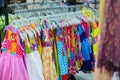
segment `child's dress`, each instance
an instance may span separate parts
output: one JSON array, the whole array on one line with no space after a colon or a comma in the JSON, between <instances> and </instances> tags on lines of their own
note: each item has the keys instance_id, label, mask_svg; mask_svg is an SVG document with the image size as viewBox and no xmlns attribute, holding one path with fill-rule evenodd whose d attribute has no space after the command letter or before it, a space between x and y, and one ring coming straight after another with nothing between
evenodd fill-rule
<instances>
[{"instance_id":1,"label":"child's dress","mask_svg":"<svg viewBox=\"0 0 120 80\"><path fill-rule=\"evenodd\" d=\"M49 34L49 30L45 29L47 30L43 29L42 34L42 48L43 46L42 51L42 55L43 67L43 71L45 79L46 80L58 80L58 77L56 71L55 64L53 60L53 53L51 39L50 41L51 38Z\"/></svg>"},{"instance_id":2,"label":"child's dress","mask_svg":"<svg viewBox=\"0 0 120 80\"><path fill-rule=\"evenodd\" d=\"M67 79L66 80L68 79L68 62L67 55L64 44L64 37L63 36L64 30L59 28L56 28L56 32L57 44L57 49L58 57L58 61L60 69L60 74L63 80Z\"/></svg>"},{"instance_id":3,"label":"child's dress","mask_svg":"<svg viewBox=\"0 0 120 80\"><path fill-rule=\"evenodd\" d=\"M30 76L30 80L44 80L43 72L42 67L42 63L40 57L40 55L37 49L37 44L33 43L34 42L35 42L34 38L29 38L29 41L27 35L28 34L24 34L25 38L25 44L26 58L26 64L29 76Z\"/></svg>"},{"instance_id":4,"label":"child's dress","mask_svg":"<svg viewBox=\"0 0 120 80\"><path fill-rule=\"evenodd\" d=\"M0 54L0 80L29 80L29 77L26 69L25 64L23 60L24 55L24 51L20 44L19 34L19 30L15 29L10 26L9 26L7 27L6 28L6 35L3 42L2 41L2 46L1 51L2 49L2 54Z\"/></svg>"}]
</instances>

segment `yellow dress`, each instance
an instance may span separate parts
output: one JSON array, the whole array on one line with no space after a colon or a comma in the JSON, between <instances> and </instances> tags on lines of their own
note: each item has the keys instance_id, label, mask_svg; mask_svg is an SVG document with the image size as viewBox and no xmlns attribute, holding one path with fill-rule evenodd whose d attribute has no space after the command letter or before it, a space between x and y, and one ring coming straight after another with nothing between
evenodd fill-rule
<instances>
[{"instance_id":1,"label":"yellow dress","mask_svg":"<svg viewBox=\"0 0 120 80\"><path fill-rule=\"evenodd\" d=\"M91 24L92 30L91 34L92 38L94 38L95 43L93 45L93 50L95 58L96 60L96 56L98 51L98 43L99 43L97 39L99 34L100 34L100 31L98 26L96 22L97 21L92 21Z\"/></svg>"}]
</instances>

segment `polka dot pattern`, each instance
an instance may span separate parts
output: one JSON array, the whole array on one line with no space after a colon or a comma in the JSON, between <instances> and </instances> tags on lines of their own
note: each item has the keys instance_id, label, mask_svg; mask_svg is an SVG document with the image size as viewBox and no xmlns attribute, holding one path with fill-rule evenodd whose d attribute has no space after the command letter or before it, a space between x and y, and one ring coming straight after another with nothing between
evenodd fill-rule
<instances>
[{"instance_id":1,"label":"polka dot pattern","mask_svg":"<svg viewBox=\"0 0 120 80\"><path fill-rule=\"evenodd\" d=\"M67 55L65 53L63 56L62 51L63 47L63 43L60 41L61 42L57 42L58 55L58 59L60 68L60 74L63 75L68 74L68 64Z\"/></svg>"},{"instance_id":2,"label":"polka dot pattern","mask_svg":"<svg viewBox=\"0 0 120 80\"><path fill-rule=\"evenodd\" d=\"M7 52L13 55L13 56L22 57L24 53L24 50L21 45L19 39L20 41L19 36L19 34L15 33L14 34L11 30L11 34L12 32L15 36L15 38L13 38L17 41L16 42L12 41L11 37L10 39L6 38L8 37L8 33L10 37L11 35L7 32L9 31L6 31L6 37L5 37L3 42L2 45L2 49L6 49L6 53ZM14 49L13 50L13 48L14 48Z\"/></svg>"}]
</instances>

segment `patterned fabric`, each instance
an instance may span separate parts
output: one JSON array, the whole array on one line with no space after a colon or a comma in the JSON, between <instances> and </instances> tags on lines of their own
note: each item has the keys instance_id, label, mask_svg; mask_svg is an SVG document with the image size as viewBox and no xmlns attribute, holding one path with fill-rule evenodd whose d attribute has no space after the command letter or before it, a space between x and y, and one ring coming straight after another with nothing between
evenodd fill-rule
<instances>
[{"instance_id":1,"label":"patterned fabric","mask_svg":"<svg viewBox=\"0 0 120 80\"><path fill-rule=\"evenodd\" d=\"M19 33L18 32L20 31L9 26L7 27L6 28L6 35L4 40L2 44L2 50L6 51L6 52L10 53L15 56L19 57L23 57L24 53L24 50L20 44Z\"/></svg>"},{"instance_id":2,"label":"patterned fabric","mask_svg":"<svg viewBox=\"0 0 120 80\"><path fill-rule=\"evenodd\" d=\"M89 42L90 31L89 30L90 26L88 26L88 23L84 22L80 25L74 25L68 26L64 28L56 27L56 29L48 29L49 23L50 22L44 21L44 23L40 24L42 26L38 27L41 29L41 32L34 30L36 25L32 24L28 27L28 26L23 27L20 31L21 33L20 37L22 37L21 40L21 44L24 49L24 50L22 50L21 49L19 45L18 47L16 42L15 44L16 39L13 39L13 42L8 41L10 42L5 41L10 45L8 46L7 44L8 49L11 49L11 51L8 50L4 49L5 50L9 53L10 53L16 56L16 52L19 56L24 56L23 53L25 51L26 53L25 57L26 61L26 65L30 78L30 80L36 79L37 80L41 79L42 80L66 80L69 78L69 74L73 74L72 75L76 74L76 72L80 70L91 71L92 69L92 64L94 60L93 54L92 53L91 46ZM10 31L7 32L10 33L7 35L10 35L13 33ZM9 36L7 36L8 40L12 38ZM15 38L16 38L16 35L11 36ZM56 21L56 26L58 26L57 22ZM14 52L14 54L10 52L10 51ZM61 22L60 20L61 24L63 20L64 23L63 19ZM43 70L42 67L42 63L43 65ZM38 53L39 50L40 55ZM41 55L41 59L40 59L39 55L40 57ZM43 25L44 27L44 28L42 27ZM6 47L6 46L7 45L3 46ZM17 30L12 30L15 31ZM17 40L19 40L18 38ZM19 55L18 53L19 51ZM44 74L44 78L43 76ZM19 36L18 37L19 39ZM42 59L42 62L41 60Z\"/></svg>"},{"instance_id":3,"label":"patterned fabric","mask_svg":"<svg viewBox=\"0 0 120 80\"><path fill-rule=\"evenodd\" d=\"M120 73L120 44L119 46L120 42L120 14L119 16L120 11L120 7L119 3L120 5L120 0L106 0L106 7L104 15L105 15L104 18L104 24L103 22L104 26L103 24L102 30L100 46L98 60L98 67L101 68L105 67L105 69L107 69L110 73L115 71L119 71Z\"/></svg>"},{"instance_id":4,"label":"patterned fabric","mask_svg":"<svg viewBox=\"0 0 120 80\"><path fill-rule=\"evenodd\" d=\"M58 77L56 71L55 64L52 57L54 56L52 56L53 54L52 45L50 40L51 38L49 34L49 32L46 28L46 30L43 29L42 36L42 48L43 46L42 50L42 54L43 68L43 72L45 80L58 80Z\"/></svg>"},{"instance_id":5,"label":"patterned fabric","mask_svg":"<svg viewBox=\"0 0 120 80\"><path fill-rule=\"evenodd\" d=\"M6 30L6 35L3 42L2 43L2 54L0 54L0 80L12 80L10 79L15 80L29 80L29 77L24 63L23 58L24 53L23 49L20 44L20 41L18 33L15 33L18 31L12 28L13 27L8 26ZM12 45L15 44L14 46ZM14 34L14 38L13 36Z\"/></svg>"},{"instance_id":6,"label":"patterned fabric","mask_svg":"<svg viewBox=\"0 0 120 80\"><path fill-rule=\"evenodd\" d=\"M43 47L42 57L43 63L43 71L45 79L46 80L58 80L58 76L57 76L55 67L54 63L52 59L52 48L50 47Z\"/></svg>"},{"instance_id":7,"label":"patterned fabric","mask_svg":"<svg viewBox=\"0 0 120 80\"><path fill-rule=\"evenodd\" d=\"M60 75L62 76L66 74L68 74L68 61L66 51L64 48L64 40L63 35L64 31L62 29L58 28L56 30L57 44L58 60L60 68Z\"/></svg>"},{"instance_id":8,"label":"patterned fabric","mask_svg":"<svg viewBox=\"0 0 120 80\"><path fill-rule=\"evenodd\" d=\"M55 30L50 30L53 32L51 32L53 39L52 37L53 45L53 49L55 61L56 71L58 76L60 76L60 70L58 60L58 55L57 50L56 39ZM59 80L60 80L60 79L59 78Z\"/></svg>"},{"instance_id":9,"label":"patterned fabric","mask_svg":"<svg viewBox=\"0 0 120 80\"><path fill-rule=\"evenodd\" d=\"M81 53L81 45L80 38L78 37L80 37L78 32L77 29L77 25L73 26L72 25L74 32L75 42L75 46L74 50L75 52L73 53L77 54L75 56L75 68L77 72L81 70L80 69L83 63L83 57Z\"/></svg>"},{"instance_id":10,"label":"patterned fabric","mask_svg":"<svg viewBox=\"0 0 120 80\"><path fill-rule=\"evenodd\" d=\"M77 25L74 25L67 27L65 33L66 34L65 39L65 44L66 48L65 46L67 52L68 60L69 73L74 75L74 73L75 75L78 70L79 72L82 62L81 64L82 58L82 56L80 50L81 50L81 46L78 32L77 31Z\"/></svg>"},{"instance_id":11,"label":"patterned fabric","mask_svg":"<svg viewBox=\"0 0 120 80\"><path fill-rule=\"evenodd\" d=\"M58 58L60 66L60 71L61 75L69 74L68 73L68 66L67 55L65 53L63 56L63 47L64 49L63 44L60 40L60 42L57 42L58 56Z\"/></svg>"}]
</instances>

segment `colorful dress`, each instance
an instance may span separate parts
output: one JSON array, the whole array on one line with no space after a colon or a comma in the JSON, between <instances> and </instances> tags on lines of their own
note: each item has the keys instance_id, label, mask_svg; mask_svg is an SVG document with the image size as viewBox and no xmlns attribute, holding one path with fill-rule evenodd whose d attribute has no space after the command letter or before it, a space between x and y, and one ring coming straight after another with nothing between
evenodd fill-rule
<instances>
[{"instance_id":1,"label":"colorful dress","mask_svg":"<svg viewBox=\"0 0 120 80\"><path fill-rule=\"evenodd\" d=\"M53 28L51 31L52 36L52 40L51 38L53 45L53 54L54 52L53 57L55 62L56 70L57 74L59 77L60 78L60 70L59 66L58 59L57 47L56 42L57 44L56 39L57 39L55 34L55 30ZM60 80L60 79L59 79L59 80Z\"/></svg>"},{"instance_id":2,"label":"colorful dress","mask_svg":"<svg viewBox=\"0 0 120 80\"><path fill-rule=\"evenodd\" d=\"M6 28L6 34L3 42L2 43L2 49L1 47L2 51L2 54L0 54L0 64L1 62L0 67L0 80L29 80L29 78L26 67L25 66L23 59L24 55L24 50L21 45L20 42L19 34L19 30L12 28L14 27L8 26Z\"/></svg>"},{"instance_id":3,"label":"colorful dress","mask_svg":"<svg viewBox=\"0 0 120 80\"><path fill-rule=\"evenodd\" d=\"M60 74L62 78L62 79L67 78L68 72L68 60L67 55L64 44L65 44L64 39L64 34L63 36L64 30L63 29L57 28L56 27L56 31L57 45L57 49L58 57L58 61L60 69Z\"/></svg>"},{"instance_id":4,"label":"colorful dress","mask_svg":"<svg viewBox=\"0 0 120 80\"><path fill-rule=\"evenodd\" d=\"M89 40L88 39L86 36L83 26L79 25L78 24L77 29L80 37L81 45L81 52L84 59L83 64L81 70L86 71L92 71L92 63L94 60L92 51Z\"/></svg>"},{"instance_id":5,"label":"colorful dress","mask_svg":"<svg viewBox=\"0 0 120 80\"><path fill-rule=\"evenodd\" d=\"M40 57L40 55L37 49L38 49L37 44L35 42L36 38L34 37L30 38L29 36L29 40L28 41L27 33L24 33L25 39L25 44L24 42L25 46L24 49L25 47L26 57L25 55L26 60L26 64L27 68L30 78L30 80L44 80L43 72L42 63ZM33 35L32 35L31 36L35 36ZM33 32L32 34L34 34Z\"/></svg>"},{"instance_id":6,"label":"colorful dress","mask_svg":"<svg viewBox=\"0 0 120 80\"><path fill-rule=\"evenodd\" d=\"M51 41L51 36L49 34L49 30L47 29L43 29L42 33L41 37L42 35L42 56L43 68L43 72L45 80L58 80L58 77L56 71L55 64L53 60L53 53Z\"/></svg>"},{"instance_id":7,"label":"colorful dress","mask_svg":"<svg viewBox=\"0 0 120 80\"><path fill-rule=\"evenodd\" d=\"M83 63L83 57L81 53L81 44L79 34L77 30L77 25L72 25L73 32L74 34L74 39L73 37L74 41L72 42L74 46L74 50L73 51L75 55L75 62L74 60L75 68L75 69L77 73L80 69Z\"/></svg>"},{"instance_id":8,"label":"colorful dress","mask_svg":"<svg viewBox=\"0 0 120 80\"><path fill-rule=\"evenodd\" d=\"M76 74L76 71L78 67L76 64L77 60L76 62L77 58L77 53L78 55L77 50L76 45L77 47L76 43L76 39L75 34L73 27L74 26L70 26L66 28L66 31L64 31L66 36L65 35L65 39L66 43L65 41L65 47L67 52L68 62L69 73L72 74ZM80 51L80 50L79 49L79 51Z\"/></svg>"}]
</instances>

